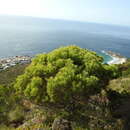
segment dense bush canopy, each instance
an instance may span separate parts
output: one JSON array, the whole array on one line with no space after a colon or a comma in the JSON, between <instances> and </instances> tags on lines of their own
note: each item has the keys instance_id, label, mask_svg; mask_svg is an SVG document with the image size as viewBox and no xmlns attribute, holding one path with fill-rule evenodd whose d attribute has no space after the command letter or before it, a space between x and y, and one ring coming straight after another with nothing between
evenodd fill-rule
<instances>
[{"instance_id":1,"label":"dense bush canopy","mask_svg":"<svg viewBox=\"0 0 130 130\"><path fill-rule=\"evenodd\" d=\"M46 101L56 103L65 103L75 98L80 97L86 97L91 94L100 90L104 83L102 82L106 81L108 72L112 72L113 68L114 67L108 67L105 65L103 65L103 59L94 52L74 46L69 46L65 47L62 47L51 52L50 53L37 55L32 61L31 65L26 69L24 74L18 77L16 81L15 86L16 91L24 95L28 98L38 103L41 103Z\"/></svg>"}]
</instances>

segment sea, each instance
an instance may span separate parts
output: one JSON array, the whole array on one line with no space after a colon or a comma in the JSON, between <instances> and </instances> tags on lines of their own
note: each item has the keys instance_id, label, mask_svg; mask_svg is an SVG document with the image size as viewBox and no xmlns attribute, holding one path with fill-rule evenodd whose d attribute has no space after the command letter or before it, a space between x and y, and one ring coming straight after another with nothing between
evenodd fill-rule
<instances>
[{"instance_id":1,"label":"sea","mask_svg":"<svg viewBox=\"0 0 130 130\"><path fill-rule=\"evenodd\" d=\"M108 63L107 62L112 60L112 57L103 52L108 51L112 51L128 58L130 58L130 27L124 26L111 25L85 22L73 21L72 21L53 19L38 18L23 16L9 16L1 15L0 18L0 58L4 58L14 56L26 55L33 56L40 53L45 53L49 52L54 49L63 46L72 45L76 45L81 47L82 48L86 48L96 52L104 58L104 62Z\"/></svg>"}]
</instances>

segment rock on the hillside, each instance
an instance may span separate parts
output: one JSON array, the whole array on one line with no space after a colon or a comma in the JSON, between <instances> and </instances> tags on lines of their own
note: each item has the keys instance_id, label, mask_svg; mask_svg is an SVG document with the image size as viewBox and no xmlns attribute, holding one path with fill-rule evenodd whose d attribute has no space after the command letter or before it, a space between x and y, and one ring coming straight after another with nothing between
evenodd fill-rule
<instances>
[{"instance_id":1,"label":"rock on the hillside","mask_svg":"<svg viewBox=\"0 0 130 130\"><path fill-rule=\"evenodd\" d=\"M68 120L56 118L53 123L52 126L52 130L72 130L71 124Z\"/></svg>"}]
</instances>

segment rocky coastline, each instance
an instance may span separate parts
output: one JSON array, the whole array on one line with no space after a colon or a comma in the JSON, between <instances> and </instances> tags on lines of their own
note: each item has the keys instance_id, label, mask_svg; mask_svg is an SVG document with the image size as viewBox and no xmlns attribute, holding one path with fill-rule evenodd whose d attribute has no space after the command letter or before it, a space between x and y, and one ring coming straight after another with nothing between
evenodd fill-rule
<instances>
[{"instance_id":1,"label":"rocky coastline","mask_svg":"<svg viewBox=\"0 0 130 130\"><path fill-rule=\"evenodd\" d=\"M118 53L117 53L110 51L109 51L104 52L108 55L112 57L112 60L107 63L110 64L122 64L126 62L127 60L127 58L123 56L122 56Z\"/></svg>"}]
</instances>

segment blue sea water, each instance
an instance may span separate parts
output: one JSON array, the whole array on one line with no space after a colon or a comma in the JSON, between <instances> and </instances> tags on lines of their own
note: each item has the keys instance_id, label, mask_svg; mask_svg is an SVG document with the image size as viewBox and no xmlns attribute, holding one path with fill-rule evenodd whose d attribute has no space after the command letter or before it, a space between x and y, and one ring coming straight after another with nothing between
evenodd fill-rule
<instances>
[{"instance_id":1,"label":"blue sea water","mask_svg":"<svg viewBox=\"0 0 130 130\"><path fill-rule=\"evenodd\" d=\"M113 59L109 56L101 52L103 50L107 51L109 50L120 54L127 57L130 57L130 27L100 24L83 22L70 21L49 19L35 18L31 17L15 16L0 16L0 58L5 57L20 55L34 55L39 53L48 52L52 50L61 46L70 45L77 45L83 48L91 49L92 50L97 52L105 58L105 61L109 61Z\"/></svg>"}]
</instances>

